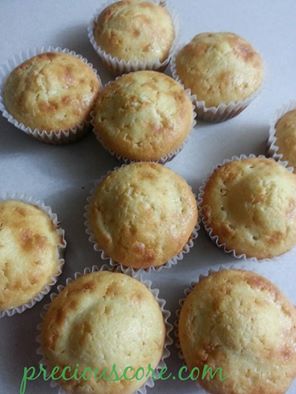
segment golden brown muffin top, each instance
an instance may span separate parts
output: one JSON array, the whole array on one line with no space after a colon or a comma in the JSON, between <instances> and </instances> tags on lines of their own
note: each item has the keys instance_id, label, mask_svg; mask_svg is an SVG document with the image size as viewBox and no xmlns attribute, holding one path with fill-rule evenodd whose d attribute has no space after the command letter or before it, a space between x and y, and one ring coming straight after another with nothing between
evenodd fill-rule
<instances>
[{"instance_id":1,"label":"golden brown muffin top","mask_svg":"<svg viewBox=\"0 0 296 394\"><path fill-rule=\"evenodd\" d=\"M85 63L75 56L69 54L54 52L50 52L35 56L23 63L13 70L6 80L4 88L4 103L7 109L17 121L21 122L29 128L55 132L62 130L67 130L78 126L87 120L90 111L97 94L100 87L100 83L94 71Z\"/></svg>"},{"instance_id":2,"label":"golden brown muffin top","mask_svg":"<svg viewBox=\"0 0 296 394\"><path fill-rule=\"evenodd\" d=\"M197 222L197 206L194 194L185 180L171 170L157 163L147 163L141 162L124 166L111 172L97 187L89 208L89 222L97 244L115 261L124 265L136 268L148 268L152 266L159 266L164 264L179 253L187 243Z\"/></svg>"},{"instance_id":3,"label":"golden brown muffin top","mask_svg":"<svg viewBox=\"0 0 296 394\"><path fill-rule=\"evenodd\" d=\"M94 130L105 147L119 155L132 160L143 160L148 161L159 160L163 157L177 150L182 144L191 130L194 115L192 103L181 85L165 74L153 71L137 71L123 76L108 84L98 97L94 112Z\"/></svg>"},{"instance_id":4,"label":"golden brown muffin top","mask_svg":"<svg viewBox=\"0 0 296 394\"><path fill-rule=\"evenodd\" d=\"M94 38L98 45L106 52L114 57L127 61L136 61L152 63L166 60L175 39L175 31L172 19L166 8L150 1L138 0L125 0L118 1L107 7L99 16L95 24L94 31Z\"/></svg>"},{"instance_id":5,"label":"golden brown muffin top","mask_svg":"<svg viewBox=\"0 0 296 394\"><path fill-rule=\"evenodd\" d=\"M210 394L284 394L296 375L296 309L273 284L263 277L255 273L241 270L225 270L213 273L200 281L186 298L181 310L179 325L179 337L182 350L186 363L190 369L197 367L202 371L205 364L214 369L222 368L223 383L219 378L219 374L212 380L206 379L198 381Z\"/></svg>"},{"instance_id":6,"label":"golden brown muffin top","mask_svg":"<svg viewBox=\"0 0 296 394\"><path fill-rule=\"evenodd\" d=\"M41 338L43 354L49 367L58 366L62 368L69 365L73 371L78 363L80 372L85 368L98 369L99 375L105 367L110 375L114 363L118 375L122 375L126 367L130 366L135 369L142 367L148 373L148 363L153 369L157 366L162 356L165 338L165 326L161 310L152 293L141 282L124 274L104 271L85 275L70 283L52 302L42 324ZM115 394L130 394L134 392L145 383L145 379L138 381L134 378L130 381L111 382L95 379L94 376L89 382L72 380L68 382L60 382L64 388L72 393Z\"/></svg>"},{"instance_id":7,"label":"golden brown muffin top","mask_svg":"<svg viewBox=\"0 0 296 394\"><path fill-rule=\"evenodd\" d=\"M36 206L16 200L6 200L0 202L0 310L6 310L11 308L20 306L28 302L44 289L44 287L49 284L54 276L56 276L59 270L59 252L58 248L62 241L50 217L42 210Z\"/></svg>"},{"instance_id":8,"label":"golden brown muffin top","mask_svg":"<svg viewBox=\"0 0 296 394\"><path fill-rule=\"evenodd\" d=\"M278 153L283 155L283 160L288 161L289 165L294 167L295 170L296 166L296 109L295 109L288 112L277 121L275 128L276 145L279 147Z\"/></svg>"},{"instance_id":9,"label":"golden brown muffin top","mask_svg":"<svg viewBox=\"0 0 296 394\"><path fill-rule=\"evenodd\" d=\"M176 57L176 71L186 88L190 88L199 101L205 101L206 107L217 106L222 103L227 104L234 101L241 101L248 98L259 89L262 83L264 74L262 58L247 41L235 34L234 33L204 33L196 35L189 44L180 50Z\"/></svg>"},{"instance_id":10,"label":"golden brown muffin top","mask_svg":"<svg viewBox=\"0 0 296 394\"><path fill-rule=\"evenodd\" d=\"M241 160L235 160L218 167L210 177L205 187L202 208L204 219L208 226L213 229L213 235L217 235L221 243L225 245L227 250L235 250L237 254L245 254L249 257L255 257L259 259L268 258L279 255L289 250L296 245L296 175L290 172L284 167L272 159L260 158L250 158Z\"/></svg>"}]
</instances>

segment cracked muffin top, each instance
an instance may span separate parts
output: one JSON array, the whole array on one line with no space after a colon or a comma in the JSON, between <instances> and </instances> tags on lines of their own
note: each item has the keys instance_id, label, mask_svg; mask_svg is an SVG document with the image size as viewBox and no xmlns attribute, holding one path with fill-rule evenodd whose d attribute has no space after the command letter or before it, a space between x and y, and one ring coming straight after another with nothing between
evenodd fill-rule
<instances>
[{"instance_id":1,"label":"cracked muffin top","mask_svg":"<svg viewBox=\"0 0 296 394\"><path fill-rule=\"evenodd\" d=\"M283 155L282 160L288 161L289 166L293 167L295 173L296 165L296 109L295 109L288 112L280 118L276 124L275 128L276 146L280 147L277 153Z\"/></svg>"},{"instance_id":2,"label":"cracked muffin top","mask_svg":"<svg viewBox=\"0 0 296 394\"><path fill-rule=\"evenodd\" d=\"M192 128L194 114L192 102L181 85L166 75L155 71L137 71L123 76L108 84L99 94L94 111L93 121L94 131L107 149L127 159L138 161L157 161L181 147Z\"/></svg>"},{"instance_id":3,"label":"cracked muffin top","mask_svg":"<svg viewBox=\"0 0 296 394\"><path fill-rule=\"evenodd\" d=\"M62 130L67 130L82 125L87 119L100 87L100 83L94 71L85 63L77 57L69 54L54 52L48 52L35 56L21 64L12 71L5 82L3 96L6 109L16 120L33 129L44 130L50 132L56 132Z\"/></svg>"},{"instance_id":4,"label":"cracked muffin top","mask_svg":"<svg viewBox=\"0 0 296 394\"><path fill-rule=\"evenodd\" d=\"M38 207L21 201L13 200L0 201L0 309L1 311L20 306L28 302L44 289L45 285L49 285L53 278L58 274L59 268L59 250L62 240L56 228L48 214Z\"/></svg>"},{"instance_id":5,"label":"cracked muffin top","mask_svg":"<svg viewBox=\"0 0 296 394\"><path fill-rule=\"evenodd\" d=\"M67 285L57 297L52 301L42 323L41 334L41 347L47 365L51 368L69 366L73 373L78 363L80 374L85 368L90 369L94 372L89 380L78 380L60 381L64 389L72 393L115 394L132 394L145 383L150 364L152 369L156 368L162 356L164 347L166 331L162 312L158 303L153 295L143 283L129 276L119 273L103 271L82 276ZM127 377L133 376L136 369L143 367L145 374L141 379L122 379L116 382L98 378L106 368L106 376L115 380L115 375L110 375L114 364L119 377L129 365L135 371L127 370Z\"/></svg>"},{"instance_id":6,"label":"cracked muffin top","mask_svg":"<svg viewBox=\"0 0 296 394\"><path fill-rule=\"evenodd\" d=\"M199 383L211 394L244 394L248 393L273 394L285 394L296 375L296 311L294 305L269 281L256 273L240 270L225 270L211 274L200 280L186 298L182 307L179 320L179 338L183 355L190 371L195 367L202 369L205 364L218 371L214 379L200 379ZM220 380L221 374L224 380Z\"/></svg>"},{"instance_id":7,"label":"cracked muffin top","mask_svg":"<svg viewBox=\"0 0 296 394\"><path fill-rule=\"evenodd\" d=\"M98 245L110 257L116 262L134 268L148 268L152 266L159 266L164 264L179 253L187 243L197 223L197 205L195 197L190 187L185 180L171 170L157 163L140 162L127 165L113 171L98 185L91 200L88 211L89 223L91 230Z\"/></svg>"},{"instance_id":8,"label":"cracked muffin top","mask_svg":"<svg viewBox=\"0 0 296 394\"><path fill-rule=\"evenodd\" d=\"M162 62L167 59L175 38L175 31L172 19L166 8L151 1L137 0L125 0L115 2L109 6L101 13L96 21L94 29L94 37L97 44L107 53L117 58L125 61L154 63L158 61Z\"/></svg>"},{"instance_id":9,"label":"cracked muffin top","mask_svg":"<svg viewBox=\"0 0 296 394\"><path fill-rule=\"evenodd\" d=\"M186 88L189 88L199 101L204 101L207 107L216 107L223 103L228 104L234 101L241 101L247 99L255 93L260 87L262 83L264 71L262 58L247 41L235 34L222 32L223 33L204 33L196 35L191 42L181 49L176 57L176 72Z\"/></svg>"},{"instance_id":10,"label":"cracked muffin top","mask_svg":"<svg viewBox=\"0 0 296 394\"><path fill-rule=\"evenodd\" d=\"M296 245L296 175L290 172L283 166L272 159L258 157L232 161L218 167L210 177L206 184L201 208L204 220L208 227L212 229L212 235L217 235L221 244L225 244L226 249L235 250L237 254L245 254L249 257L255 257L259 259L270 258L284 253Z\"/></svg>"}]
</instances>

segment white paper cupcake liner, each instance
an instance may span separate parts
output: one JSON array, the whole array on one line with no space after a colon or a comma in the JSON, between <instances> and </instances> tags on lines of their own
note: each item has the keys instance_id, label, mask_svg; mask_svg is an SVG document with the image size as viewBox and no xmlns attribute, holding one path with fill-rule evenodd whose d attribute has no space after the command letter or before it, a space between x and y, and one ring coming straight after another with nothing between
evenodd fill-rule
<instances>
[{"instance_id":1,"label":"white paper cupcake liner","mask_svg":"<svg viewBox=\"0 0 296 394\"><path fill-rule=\"evenodd\" d=\"M157 376L162 369L166 367L166 363L165 360L172 354L168 348L173 342L171 335L173 329L173 325L169 321L171 314L166 308L165 310L166 301L159 297L159 289L155 288L152 288L152 282L148 280L145 280L137 276L131 274L128 276L131 276L138 280L146 286L153 295L159 305L163 315L166 329L166 335L162 357L158 365L155 369L155 376ZM51 301L72 281L84 275L95 272L104 271L121 272L120 267L114 268L107 265L102 265L101 267L95 266L85 268L83 273L77 272L71 277L66 279L65 285L59 285L57 288L57 293L53 293L50 295ZM41 345L41 334L42 322L37 327L37 335L36 339L37 345L37 355L41 357L40 364L47 365L43 355ZM138 389L134 394L147 394L147 388L153 388L155 384L154 380L150 377L141 388ZM56 381L50 381L50 387L58 389L58 394L68 394L63 388L62 389ZM49 303L44 306L40 316L42 321L51 304Z\"/></svg>"},{"instance_id":2,"label":"white paper cupcake liner","mask_svg":"<svg viewBox=\"0 0 296 394\"><path fill-rule=\"evenodd\" d=\"M194 99L191 94L189 89L184 89L185 93L190 100L192 104L193 108L193 112L192 123L190 130L186 138L182 144L179 148L163 156L158 160L152 161L160 164L164 164L172 160L177 154L181 152L187 143L189 139L192 132L196 125L196 117L197 115L195 110ZM120 163L127 164L135 162L143 161L145 160L132 160L120 155L113 151L108 148L104 143L97 132L95 131L94 126L94 117L95 115L93 110L90 115L91 123L94 134L97 140L110 155L116 158ZM104 89L108 87L113 81L109 81L104 87ZM116 80L121 78L121 76L118 76L114 79Z\"/></svg>"},{"instance_id":3,"label":"white paper cupcake liner","mask_svg":"<svg viewBox=\"0 0 296 394\"><path fill-rule=\"evenodd\" d=\"M149 273L154 272L158 272L164 269L168 269L176 265L178 262L183 260L184 256L190 252L193 247L195 242L198 237L198 233L200 229L200 216L198 211L198 221L188 241L179 254L173 257L164 264L158 267L152 266L148 268L140 268L138 269L130 267L124 266L123 264L116 262L109 256L105 252L98 244L96 240L95 236L91 228L90 221L89 213L92 202L95 195L96 190L99 184L110 174L114 171L120 167L116 167L111 171L104 175L96 182L87 199L84 212L85 223L85 229L88 239L93 246L94 250L100 253L100 258L104 261L108 261L111 267L120 268L121 272L130 275L136 276L144 272Z\"/></svg>"},{"instance_id":4,"label":"white paper cupcake liner","mask_svg":"<svg viewBox=\"0 0 296 394\"><path fill-rule=\"evenodd\" d=\"M194 103L196 108L197 118L198 121L213 122L222 122L226 120L230 119L240 114L260 93L262 89L263 83L260 88L246 99L239 101L235 101L228 103L222 103L217 106L207 107L204 101L200 100L186 87L181 79L178 74L176 68L176 57L182 47L179 47L172 56L170 64L171 72L174 79L181 83L184 87L188 89L194 99Z\"/></svg>"},{"instance_id":5,"label":"white paper cupcake liner","mask_svg":"<svg viewBox=\"0 0 296 394\"><path fill-rule=\"evenodd\" d=\"M17 200L26 203L34 205L38 207L48 214L54 225L56 229L57 233L60 238L60 243L58 247L59 265L57 273L49 282L39 293L26 303L17 307L11 308L0 312L0 319L4 317L10 317L16 314L22 314L25 310L30 309L37 303L41 301L50 291L52 287L56 284L58 277L61 275L64 263L63 255L67 244L65 238L65 233L63 229L59 226L59 221L56 214L52 212L51 208L47 206L41 201L25 195L16 193L12 194L7 193L0 195L0 201L11 200Z\"/></svg>"},{"instance_id":6,"label":"white paper cupcake liner","mask_svg":"<svg viewBox=\"0 0 296 394\"><path fill-rule=\"evenodd\" d=\"M95 39L94 34L94 28L97 20L99 16L103 11L107 7L116 2L115 0L108 0L98 9L89 24L87 29L88 33L88 37L92 46L102 61L106 66L114 75L118 75L134 71L145 70L153 70L164 71L168 65L170 61L172 55L175 50L177 43L179 35L179 19L176 12L169 3L165 0L148 0L166 8L170 15L172 19L175 30L175 38L167 58L163 61L155 61L151 62L147 61L125 61L111 55L98 45Z\"/></svg>"},{"instance_id":7,"label":"white paper cupcake liner","mask_svg":"<svg viewBox=\"0 0 296 394\"><path fill-rule=\"evenodd\" d=\"M186 298L192 291L196 285L204 279L210 276L211 274L227 270L243 270L252 272L256 272L252 269L244 267L246 266L236 267L233 265L225 266L227 265L222 265L216 269L212 269L206 270L202 273L198 275L196 280L190 283L189 287L185 288L183 292L184 296L180 298L178 304L178 308L176 311L176 317L173 326L174 334L173 336L175 345L177 349L179 359L185 362L180 342L178 333L179 329L179 322L181 310ZM200 394L207 394L208 392L196 381L197 386Z\"/></svg>"},{"instance_id":8,"label":"white paper cupcake liner","mask_svg":"<svg viewBox=\"0 0 296 394\"><path fill-rule=\"evenodd\" d=\"M13 57L0 67L0 110L4 118L5 118L17 128L40 141L50 144L67 144L76 141L84 136L88 131L89 119L77 126L66 130L61 130L52 132L44 130L33 129L16 120L10 112L6 108L4 103L3 92L5 82L10 73L18 66L27 60L37 55L48 52L55 52L68 54L76 57L89 66L96 75L101 87L102 85L99 75L92 64L87 61L84 57L68 49L64 49L59 47L54 47L51 46L47 47L35 48L26 50Z\"/></svg>"},{"instance_id":9,"label":"white paper cupcake liner","mask_svg":"<svg viewBox=\"0 0 296 394\"><path fill-rule=\"evenodd\" d=\"M98 134L94 133L98 142L100 143L105 150L121 164L128 164L143 161L145 160L132 160L122 156L109 149L103 142ZM175 156L181 152L188 141L188 136L185 141L183 143L177 150L166 155L161 157L159 160L154 161L152 161L160 164L164 164L169 162L175 158Z\"/></svg>"},{"instance_id":10,"label":"white paper cupcake liner","mask_svg":"<svg viewBox=\"0 0 296 394\"><path fill-rule=\"evenodd\" d=\"M277 146L276 129L276 125L277 123L286 113L296 109L296 101L294 100L289 102L280 109L276 111L275 115L274 115L270 124L268 141L267 142L267 156L272 157L273 159L282 161L286 166L290 166L289 165L288 161L285 160L283 156L284 155L279 152L279 147ZM292 168L292 166L289 167Z\"/></svg>"},{"instance_id":11,"label":"white paper cupcake liner","mask_svg":"<svg viewBox=\"0 0 296 394\"><path fill-rule=\"evenodd\" d=\"M202 204L204 195L204 191L207 183L210 178L215 171L219 168L225 164L233 161L249 159L250 158L267 158L263 155L256 155L252 154L248 155L242 154L239 156L234 156L229 159L225 159L222 163L215 166L212 170L210 174L202 184L199 189L198 198L198 203L199 211L203 225L210 238L217 247L222 249L226 253L237 259L242 259L251 262L257 262L276 261L274 260L279 259L284 255L276 256L271 259L270 258L264 259L258 259L255 257L247 257L246 254L239 254L233 249L228 249L225 243L220 242L218 235L214 234L213 230L208 224L204 216L202 208ZM293 172L293 168L287 167L285 162L279 161L279 163L285 167L289 172ZM288 254L291 250L287 252Z\"/></svg>"}]
</instances>

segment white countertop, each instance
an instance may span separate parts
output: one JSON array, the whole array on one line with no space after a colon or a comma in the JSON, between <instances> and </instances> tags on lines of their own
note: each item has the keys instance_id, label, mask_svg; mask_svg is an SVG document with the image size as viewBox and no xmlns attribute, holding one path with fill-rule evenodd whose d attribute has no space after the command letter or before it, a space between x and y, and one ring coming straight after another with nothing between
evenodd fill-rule
<instances>
[{"instance_id":1,"label":"white countertop","mask_svg":"<svg viewBox=\"0 0 296 394\"><path fill-rule=\"evenodd\" d=\"M181 42L187 42L197 33L207 31L231 31L240 34L252 43L264 56L266 67L266 82L261 95L239 116L222 124L204 125L193 130L189 142L184 149L168 166L185 177L196 192L204 178L214 166L226 158L243 153L264 153L269 121L276 110L291 99L296 98L296 32L295 28L296 0L209 0L205 1L189 0L172 0L181 20ZM45 201L58 215L66 232L68 244L64 273L59 282L76 271L100 262L98 254L94 252L85 234L82 215L85 202L93 181L118 164L101 147L91 134L76 144L58 147L43 144L30 138L0 118L0 178L1 192L16 192L25 193ZM101 0L0 0L0 64L23 49L50 45L66 47L84 55L97 67L105 82L111 78L103 70L87 38L86 29L87 23L100 4ZM14 394L18 392L24 366L36 365L39 360L35 353L36 328L42 305L49 300L48 295L43 302L21 315L0 320L0 394ZM237 267L246 266L246 262L236 260L217 249L202 231L192 252L174 268L150 275L154 286L160 288L160 296L168 300L167 307L172 311L173 321L179 298L183 296L183 290L199 273L223 264L235 263ZM257 264L248 263L250 267L274 281L292 301L296 304L296 255L291 253L273 262ZM198 392L193 383L171 382L157 382L153 392L160 394L174 393L191 394ZM55 392L47 384L39 380L28 384L27 394L50 394ZM176 349L171 347L172 355L167 364L173 373L182 362L178 358ZM296 393L296 381L288 393Z\"/></svg>"}]
</instances>

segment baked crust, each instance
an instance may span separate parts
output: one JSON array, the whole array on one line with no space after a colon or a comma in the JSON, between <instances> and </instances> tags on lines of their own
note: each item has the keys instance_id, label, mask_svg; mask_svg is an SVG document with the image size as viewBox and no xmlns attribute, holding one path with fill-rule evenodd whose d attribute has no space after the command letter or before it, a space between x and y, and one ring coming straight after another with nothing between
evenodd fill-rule
<instances>
[{"instance_id":1,"label":"baked crust","mask_svg":"<svg viewBox=\"0 0 296 394\"><path fill-rule=\"evenodd\" d=\"M188 241L197 222L198 213L195 197L186 181L171 170L157 163L147 163L141 162L124 166L112 172L98 185L89 208L90 225L97 243L113 260L126 266L137 268L145 268L162 265L181 251Z\"/></svg>"},{"instance_id":2,"label":"baked crust","mask_svg":"<svg viewBox=\"0 0 296 394\"><path fill-rule=\"evenodd\" d=\"M149 362L153 369L157 366L162 356L165 338L165 326L161 310L152 293L140 281L120 273L102 271L83 276L67 285L65 289L53 300L42 324L41 335L42 350L49 367L58 366L62 368L69 365L73 371L78 363L81 372L84 368L98 369L100 373L106 367L109 374L114 363L120 376L126 367L145 368L145 376ZM140 381L135 379L128 381L123 379L119 382L109 382L92 378L89 382L72 380L68 382L60 382L67 391L77 394L89 392L96 394L130 394L134 392L145 383L145 379Z\"/></svg>"},{"instance_id":3,"label":"baked crust","mask_svg":"<svg viewBox=\"0 0 296 394\"><path fill-rule=\"evenodd\" d=\"M52 277L57 275L59 267L59 254L58 247L61 243L61 240L52 221L44 211L33 205L14 200L0 201L0 306L0 310L5 310L25 304L38 294L51 281Z\"/></svg>"},{"instance_id":4,"label":"baked crust","mask_svg":"<svg viewBox=\"0 0 296 394\"><path fill-rule=\"evenodd\" d=\"M226 249L235 250L237 254L244 254L248 257L255 257L259 259L269 258L283 254L296 245L296 176L281 165L272 159L260 158L250 158L230 162L218 167L210 177L205 187L202 205L203 217L208 226L213 230L212 234L217 235L221 244L225 244Z\"/></svg>"},{"instance_id":5,"label":"baked crust","mask_svg":"<svg viewBox=\"0 0 296 394\"><path fill-rule=\"evenodd\" d=\"M259 89L262 83L264 72L262 58L247 41L235 34L231 33L203 33L195 36L190 43L180 50L176 57L176 71L186 88L190 88L199 101L205 101L206 107L217 106L222 103L227 104L234 101L241 101L247 99Z\"/></svg>"},{"instance_id":6,"label":"baked crust","mask_svg":"<svg viewBox=\"0 0 296 394\"><path fill-rule=\"evenodd\" d=\"M220 381L218 374L213 380L205 379L198 382L211 394L284 394L293 380L296 376L296 313L295 308L273 284L263 277L255 273L239 270L225 270L211 274L206 278L201 280L186 298L181 311L179 323L179 337L183 355L190 370L194 367L198 367L202 371L205 364L215 369L222 367L224 382Z\"/></svg>"},{"instance_id":7,"label":"baked crust","mask_svg":"<svg viewBox=\"0 0 296 394\"><path fill-rule=\"evenodd\" d=\"M194 116L193 107L190 99L186 94L182 86L171 78L162 73L151 71L139 71L124 75L107 85L98 97L94 112L94 131L107 149L121 156L131 160L143 160L148 161L159 160L163 157L175 151L181 146L191 130Z\"/></svg>"},{"instance_id":8,"label":"baked crust","mask_svg":"<svg viewBox=\"0 0 296 394\"><path fill-rule=\"evenodd\" d=\"M52 132L56 132L62 130L68 130L84 123L87 119L100 87L99 81L94 71L80 59L72 55L55 52L48 52L33 57L20 65L12 71L5 83L4 90L4 103L7 109L16 120L33 129L37 129Z\"/></svg>"},{"instance_id":9,"label":"baked crust","mask_svg":"<svg viewBox=\"0 0 296 394\"><path fill-rule=\"evenodd\" d=\"M125 0L118 1L107 7L99 16L94 28L94 38L98 45L109 54L125 61L144 61L150 63L158 61L162 62L168 57L175 38L175 31L172 19L165 7L149 1L139 0Z\"/></svg>"},{"instance_id":10,"label":"baked crust","mask_svg":"<svg viewBox=\"0 0 296 394\"><path fill-rule=\"evenodd\" d=\"M288 161L289 165L294 167L294 173L296 166L296 109L288 112L278 120L275 127L276 133L275 132L276 140L276 144L279 148L278 153L283 155L283 160Z\"/></svg>"}]
</instances>

